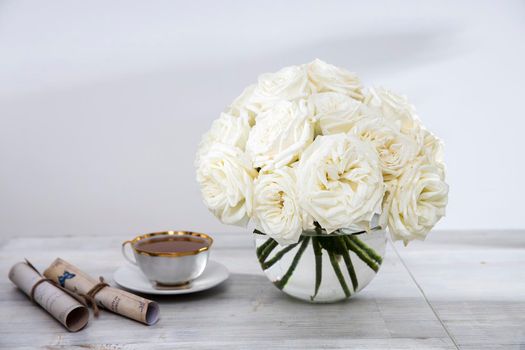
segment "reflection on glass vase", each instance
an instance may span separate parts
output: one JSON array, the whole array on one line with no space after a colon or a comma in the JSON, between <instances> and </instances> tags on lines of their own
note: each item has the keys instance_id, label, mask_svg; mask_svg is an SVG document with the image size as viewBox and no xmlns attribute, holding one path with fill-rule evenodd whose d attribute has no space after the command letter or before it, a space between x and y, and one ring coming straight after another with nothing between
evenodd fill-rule
<instances>
[{"instance_id":1,"label":"reflection on glass vase","mask_svg":"<svg viewBox=\"0 0 525 350\"><path fill-rule=\"evenodd\" d=\"M370 232L348 233L344 230L339 230L329 235L319 229L315 231L303 231L298 243L285 246L281 246L273 239L259 231L254 231L257 258L266 275L275 286L290 296L310 302L323 303L335 302L346 299L363 289L375 276L382 262L385 251L386 239L386 230L376 229Z\"/></svg>"}]
</instances>

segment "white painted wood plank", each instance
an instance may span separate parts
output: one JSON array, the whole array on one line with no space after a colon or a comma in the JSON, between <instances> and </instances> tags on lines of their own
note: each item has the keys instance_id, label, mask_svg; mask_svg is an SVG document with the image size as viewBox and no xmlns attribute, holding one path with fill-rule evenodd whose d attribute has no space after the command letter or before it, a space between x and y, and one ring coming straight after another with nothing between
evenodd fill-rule
<instances>
[{"instance_id":1,"label":"white painted wood plank","mask_svg":"<svg viewBox=\"0 0 525 350\"><path fill-rule=\"evenodd\" d=\"M175 345L195 349L222 346L257 349L298 347L304 348L423 349L454 349L453 345L393 251L388 251L386 261L377 278L359 295L347 302L329 305L312 305L289 298L274 287L263 274L256 261L251 236L244 234L216 235L211 258L225 263L233 274L226 283L212 290L192 295L169 297L152 297L161 303L161 321L151 328L104 311L82 331L77 333L68 333L42 310L32 304L5 279L0 280L0 306L5 316L0 319L0 345L10 349L37 346L69 347L73 346L103 348L108 344L126 349L139 348L171 348ZM0 274L6 275L10 265L26 256L38 267L44 269L55 257L60 256L94 275L102 275L110 279L113 270L124 262L120 255L120 242L129 237L63 237L35 238L11 238L0 250Z\"/></svg>"},{"instance_id":2,"label":"white painted wood plank","mask_svg":"<svg viewBox=\"0 0 525 350\"><path fill-rule=\"evenodd\" d=\"M462 348L469 349L525 349L525 231L459 232L439 232L431 234L426 242L413 242L406 248L396 242L396 248L442 320Z\"/></svg>"}]
</instances>

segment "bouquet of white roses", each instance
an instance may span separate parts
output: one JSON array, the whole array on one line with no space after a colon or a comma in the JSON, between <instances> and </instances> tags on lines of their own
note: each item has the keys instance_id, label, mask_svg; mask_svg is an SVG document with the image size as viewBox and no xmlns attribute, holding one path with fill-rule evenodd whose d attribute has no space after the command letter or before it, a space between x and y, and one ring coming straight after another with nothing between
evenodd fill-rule
<instances>
[{"instance_id":1,"label":"bouquet of white roses","mask_svg":"<svg viewBox=\"0 0 525 350\"><path fill-rule=\"evenodd\" d=\"M329 237L343 231L368 232L377 227L388 226L393 239L408 242L414 239L423 239L440 218L444 216L448 193L442 158L442 145L439 139L423 127L412 106L402 97L382 88L365 90L355 74L316 59L309 64L287 67L277 72L261 75L256 84L250 86L222 113L202 139L196 159L197 177L206 207L225 224L245 225L251 220L255 223L256 229L272 238L257 252L264 269L269 252L278 245L292 245L300 243L303 231L314 230ZM341 255L340 246L354 247L345 240L336 247L321 240L317 248ZM364 258L380 264L381 260L369 251ZM361 252L367 252L366 247L361 247Z\"/></svg>"}]
</instances>

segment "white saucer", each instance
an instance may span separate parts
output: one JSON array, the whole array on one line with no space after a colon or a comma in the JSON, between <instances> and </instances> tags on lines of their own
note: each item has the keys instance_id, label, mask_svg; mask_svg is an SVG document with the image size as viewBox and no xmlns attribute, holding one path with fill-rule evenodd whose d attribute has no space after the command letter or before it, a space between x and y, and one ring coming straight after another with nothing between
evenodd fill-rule
<instances>
[{"instance_id":1,"label":"white saucer","mask_svg":"<svg viewBox=\"0 0 525 350\"><path fill-rule=\"evenodd\" d=\"M143 274L138 267L129 264L119 267L113 274L114 281L120 286L130 290L147 294L168 295L187 294L205 290L213 287L225 281L229 276L229 272L225 266L215 261L210 260L207 264L205 271L196 279L191 282L187 288L173 289L155 289L152 284Z\"/></svg>"}]
</instances>

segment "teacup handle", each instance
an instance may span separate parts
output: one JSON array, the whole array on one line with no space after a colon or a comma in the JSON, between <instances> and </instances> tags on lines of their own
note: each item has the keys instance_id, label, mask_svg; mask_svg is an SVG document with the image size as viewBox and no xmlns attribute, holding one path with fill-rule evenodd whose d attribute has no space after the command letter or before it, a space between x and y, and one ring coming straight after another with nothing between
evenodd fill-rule
<instances>
[{"instance_id":1,"label":"teacup handle","mask_svg":"<svg viewBox=\"0 0 525 350\"><path fill-rule=\"evenodd\" d=\"M129 241L129 240L122 243L121 250L122 254L126 260L134 265L137 265L137 262L127 254L126 249L127 248L125 248L128 243L131 244L132 244L132 241Z\"/></svg>"}]
</instances>

